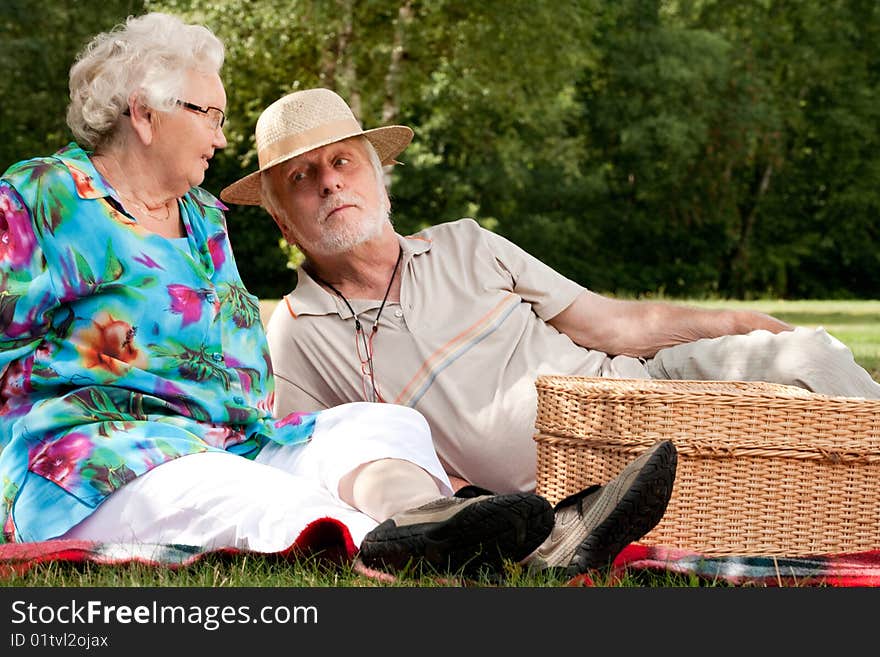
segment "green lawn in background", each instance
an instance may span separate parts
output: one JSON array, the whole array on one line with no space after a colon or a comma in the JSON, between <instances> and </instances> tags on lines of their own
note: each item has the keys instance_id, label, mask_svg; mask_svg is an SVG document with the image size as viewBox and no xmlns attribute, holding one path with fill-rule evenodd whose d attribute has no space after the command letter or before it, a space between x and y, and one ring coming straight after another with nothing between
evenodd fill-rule
<instances>
[{"instance_id":1,"label":"green lawn in background","mask_svg":"<svg viewBox=\"0 0 880 657\"><path fill-rule=\"evenodd\" d=\"M195 565L177 570L152 568L137 564L124 566L99 566L91 564L42 564L22 575L0 575L0 586L141 586L145 587L180 586L208 587L283 586L349 587L354 586L448 586L457 584L456 580L427 577L403 577L392 583L384 583L358 575L348 566L329 567L309 559L294 563L253 555L234 558L213 555ZM852 348L857 361L869 370L876 380L880 380L880 301L686 301L675 302L706 307L749 308L772 314L792 324L823 327ZM680 587L729 586L722 582L705 582L692 577L668 573L637 573L622 580L606 583L600 574L593 579L596 585L635 587L675 586ZM563 586L568 580L547 575L531 576L518 566L512 566L501 586L514 587ZM264 323L278 301L264 301L260 306ZM478 585L497 586L497 582L485 581Z\"/></svg>"},{"instance_id":2,"label":"green lawn in background","mask_svg":"<svg viewBox=\"0 0 880 657\"><path fill-rule=\"evenodd\" d=\"M275 308L279 302L276 300L264 300L260 302L260 313L262 322L264 326L266 326L270 317L272 312Z\"/></svg>"}]
</instances>

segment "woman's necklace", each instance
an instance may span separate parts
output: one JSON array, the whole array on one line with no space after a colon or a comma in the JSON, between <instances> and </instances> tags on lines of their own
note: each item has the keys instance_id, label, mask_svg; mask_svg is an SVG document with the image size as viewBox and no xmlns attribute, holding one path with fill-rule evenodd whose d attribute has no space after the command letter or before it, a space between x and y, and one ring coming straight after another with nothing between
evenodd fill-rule
<instances>
[{"instance_id":1,"label":"woman's necklace","mask_svg":"<svg viewBox=\"0 0 880 657\"><path fill-rule=\"evenodd\" d=\"M110 184L127 207L140 208L136 215L140 216L144 215L154 221L163 223L169 220L172 215L171 201L164 201L161 206L151 208L132 194L123 192L117 186L113 185L113 180L117 176L111 175L111 171L119 171L121 168L116 158L111 155L96 155L92 156L92 163L101 174ZM176 202L176 198L171 200Z\"/></svg>"},{"instance_id":2,"label":"woman's necklace","mask_svg":"<svg viewBox=\"0 0 880 657\"><path fill-rule=\"evenodd\" d=\"M363 390L366 401L381 402L385 401L380 392L376 381L373 365L373 339L378 330L379 320L387 300L403 255L402 245L399 249L398 256L377 314L373 322L369 337L366 336L359 318L349 301L337 288L314 273L309 272L315 280L331 290L345 303L355 320L355 333L356 347L361 364ZM361 343L365 353L361 355ZM367 389L368 383L370 387L369 393Z\"/></svg>"},{"instance_id":3,"label":"woman's necklace","mask_svg":"<svg viewBox=\"0 0 880 657\"><path fill-rule=\"evenodd\" d=\"M144 203L127 194L117 191L121 198L125 201L127 205L140 207L145 214L150 218L156 221L163 223L171 218L171 209L168 202L163 203L162 206L154 209L149 207ZM162 210L164 210L164 216L157 216L157 212Z\"/></svg>"}]
</instances>

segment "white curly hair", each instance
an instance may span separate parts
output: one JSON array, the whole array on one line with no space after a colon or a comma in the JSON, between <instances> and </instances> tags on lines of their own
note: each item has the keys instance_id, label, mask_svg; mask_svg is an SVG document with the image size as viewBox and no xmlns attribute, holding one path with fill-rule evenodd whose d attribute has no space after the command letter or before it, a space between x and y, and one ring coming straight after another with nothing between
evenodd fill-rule
<instances>
[{"instance_id":1,"label":"white curly hair","mask_svg":"<svg viewBox=\"0 0 880 657\"><path fill-rule=\"evenodd\" d=\"M177 98L183 93L187 72L193 70L205 73L219 73L225 54L224 44L205 26L186 23L174 16L157 11L136 17L129 16L127 20L109 31L96 35L78 54L69 74L70 103L67 112L67 123L80 146L87 149L95 149L113 140L119 118L128 109L130 93L136 92L140 102L157 111L168 111L174 108Z\"/></svg>"}]
</instances>

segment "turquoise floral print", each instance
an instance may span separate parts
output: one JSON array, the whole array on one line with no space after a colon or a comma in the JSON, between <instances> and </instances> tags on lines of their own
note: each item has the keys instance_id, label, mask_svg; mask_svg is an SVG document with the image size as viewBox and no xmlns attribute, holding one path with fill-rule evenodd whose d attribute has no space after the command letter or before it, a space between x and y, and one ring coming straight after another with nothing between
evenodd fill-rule
<instances>
[{"instance_id":1,"label":"turquoise floral print","mask_svg":"<svg viewBox=\"0 0 880 657\"><path fill-rule=\"evenodd\" d=\"M271 415L274 393L270 362L256 298L245 290L229 244L222 203L200 188L194 188L178 202L187 236L170 240L143 229L124 209L117 196L92 165L87 153L73 143L49 157L29 159L11 166L0 179L0 535L0 542L45 540L64 533L126 482L173 458L206 451L229 451L252 459L269 440L287 444L309 440L317 413L298 413L276 420Z\"/></svg>"}]
</instances>

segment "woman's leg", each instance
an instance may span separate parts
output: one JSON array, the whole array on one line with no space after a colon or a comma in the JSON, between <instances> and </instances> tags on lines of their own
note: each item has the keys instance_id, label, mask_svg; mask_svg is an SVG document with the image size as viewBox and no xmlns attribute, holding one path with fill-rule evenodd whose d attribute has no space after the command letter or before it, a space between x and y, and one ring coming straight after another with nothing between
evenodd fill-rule
<instances>
[{"instance_id":1,"label":"woman's leg","mask_svg":"<svg viewBox=\"0 0 880 657\"><path fill-rule=\"evenodd\" d=\"M547 500L530 493L464 498L455 498L447 476L436 455L427 423L421 414L407 407L387 404L351 403L323 411L317 419L312 440L301 449L292 452L283 446L269 446L258 456L259 460L289 472L315 477L323 487L344 502L383 522L360 540L361 558L366 565L399 569L412 562L425 562L438 569L457 571L462 568L499 567L504 559L518 561L535 549L549 535L553 522L553 512Z\"/></svg>"},{"instance_id":2,"label":"woman's leg","mask_svg":"<svg viewBox=\"0 0 880 657\"><path fill-rule=\"evenodd\" d=\"M340 501L360 510L380 522L399 512L454 493L449 480L434 450L429 427L423 416L411 408L398 405L357 402L338 406L324 411L318 416L311 441L295 451L280 445L267 445L256 460L291 473L314 478Z\"/></svg>"},{"instance_id":3,"label":"woman's leg","mask_svg":"<svg viewBox=\"0 0 880 657\"><path fill-rule=\"evenodd\" d=\"M339 484L340 497L352 506L380 522L403 510L416 508L443 496L436 482L425 470L411 462L398 459L381 459L360 466L343 477Z\"/></svg>"},{"instance_id":4,"label":"woman's leg","mask_svg":"<svg viewBox=\"0 0 880 657\"><path fill-rule=\"evenodd\" d=\"M63 537L123 543L172 543L201 546L207 549L232 548L265 552L278 552L289 548L310 523L323 518L334 518L347 526L356 546L376 524L373 519L340 502L312 480L228 453L207 452L182 457L161 465L128 483L108 497L90 516L66 533Z\"/></svg>"}]
</instances>

